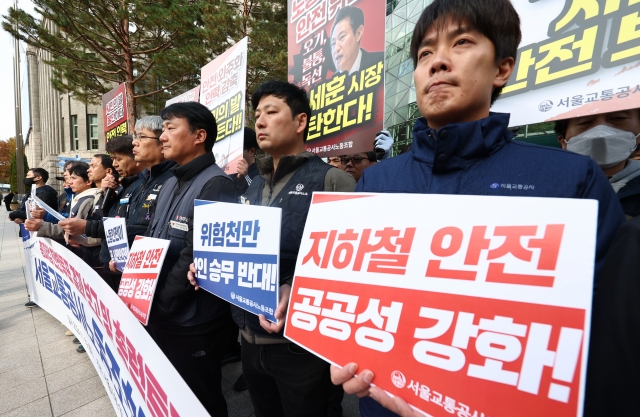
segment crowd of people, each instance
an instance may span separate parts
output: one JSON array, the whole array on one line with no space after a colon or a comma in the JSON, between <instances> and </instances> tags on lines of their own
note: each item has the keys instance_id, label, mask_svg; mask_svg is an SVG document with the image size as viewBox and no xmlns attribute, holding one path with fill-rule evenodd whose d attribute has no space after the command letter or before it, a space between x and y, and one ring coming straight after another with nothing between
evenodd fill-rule
<instances>
[{"instance_id":1,"label":"crowd of people","mask_svg":"<svg viewBox=\"0 0 640 417\"><path fill-rule=\"evenodd\" d=\"M340 416L343 392L359 395L361 416L420 416L398 396L393 398L376 386L373 372L358 367L358 357L342 367L333 366L283 337L287 307L302 235L313 191L488 195L593 199L598 201L597 239L595 253L594 304L586 394L585 415L621 414L635 405L640 382L638 359L640 313L636 307L640 288L637 281L640 201L640 162L631 158L640 136L640 108L561 121L555 124L562 150L516 142L508 128L509 116L488 111L513 71L521 36L519 18L509 0L435 0L418 19L410 46L418 107L422 116L416 123L411 148L391 159L392 137L386 130L371 139L371 151L331 157L326 162L304 149L311 113L307 91L287 82L270 81L263 84L251 95L256 130L245 128L244 152L236 173L228 175L217 166L212 150L217 134L216 120L206 107L196 102L171 104L158 115L138 119L132 136L119 136L107 142L107 154L96 154L89 164L71 161L64 166L65 192L59 197L47 183L48 173L40 168L30 169L24 185L36 185L36 195L49 206L57 207L66 220L58 221L36 206L27 220L26 195L19 209L10 213L10 218L27 229L60 242L86 261L116 293L121 275L109 256L102 217L125 217L130 245L137 234L171 240L156 290L147 331L212 416L227 416L227 405L221 389L221 364L236 356L242 361L243 376L236 384L237 389L247 388L257 417L292 416ZM280 302L275 312L276 324L232 305L198 287L193 262L193 216L195 199L278 207L282 209L279 281ZM491 183L521 183L523 179L536 187L526 190L489 187ZM307 194L289 192L302 184Z\"/></svg>"}]
</instances>

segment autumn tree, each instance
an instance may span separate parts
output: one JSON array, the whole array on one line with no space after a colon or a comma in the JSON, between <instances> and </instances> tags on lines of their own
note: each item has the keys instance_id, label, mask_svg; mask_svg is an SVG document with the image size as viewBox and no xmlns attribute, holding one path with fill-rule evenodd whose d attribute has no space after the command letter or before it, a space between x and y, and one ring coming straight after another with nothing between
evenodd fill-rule
<instances>
[{"instance_id":1,"label":"autumn tree","mask_svg":"<svg viewBox=\"0 0 640 417\"><path fill-rule=\"evenodd\" d=\"M5 141L0 141L0 183L7 183L9 179L10 175L10 167L11 161L16 151L16 141L13 137Z\"/></svg>"}]
</instances>

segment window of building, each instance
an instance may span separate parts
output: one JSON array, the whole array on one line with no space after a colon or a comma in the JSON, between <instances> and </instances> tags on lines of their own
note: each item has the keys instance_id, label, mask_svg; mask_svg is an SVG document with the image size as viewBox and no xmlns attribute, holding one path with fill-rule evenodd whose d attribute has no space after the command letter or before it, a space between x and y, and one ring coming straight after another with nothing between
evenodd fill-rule
<instances>
[{"instance_id":1,"label":"window of building","mask_svg":"<svg viewBox=\"0 0 640 417\"><path fill-rule=\"evenodd\" d=\"M79 148L79 139L78 120L78 116L73 114L70 118L71 122L71 150L76 150L76 152Z\"/></svg>"},{"instance_id":2,"label":"window of building","mask_svg":"<svg viewBox=\"0 0 640 417\"><path fill-rule=\"evenodd\" d=\"M94 114L95 115L88 115L89 133L90 150L96 150L99 148L98 137L98 116Z\"/></svg>"}]
</instances>

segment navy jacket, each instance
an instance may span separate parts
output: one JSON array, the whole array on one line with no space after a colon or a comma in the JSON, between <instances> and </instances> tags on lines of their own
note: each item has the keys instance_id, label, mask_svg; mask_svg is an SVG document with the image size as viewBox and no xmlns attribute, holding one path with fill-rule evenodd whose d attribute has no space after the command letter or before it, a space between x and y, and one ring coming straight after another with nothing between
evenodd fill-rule
<instances>
[{"instance_id":1,"label":"navy jacket","mask_svg":"<svg viewBox=\"0 0 640 417\"><path fill-rule=\"evenodd\" d=\"M590 158L562 150L512 140L514 134L507 130L509 114L491 113L489 117L473 122L450 124L437 131L428 127L426 120L422 118L416 121L411 150L396 157L385 160L366 169L356 187L356 192L448 194L502 196L547 197L593 199L599 201L596 252L596 277L601 269L609 245L625 218L617 196L599 166Z\"/></svg>"},{"instance_id":2,"label":"navy jacket","mask_svg":"<svg viewBox=\"0 0 640 417\"><path fill-rule=\"evenodd\" d=\"M640 175L639 177L634 178L618 191L617 195L622 206L625 214L628 218L633 218L640 215Z\"/></svg>"}]
</instances>

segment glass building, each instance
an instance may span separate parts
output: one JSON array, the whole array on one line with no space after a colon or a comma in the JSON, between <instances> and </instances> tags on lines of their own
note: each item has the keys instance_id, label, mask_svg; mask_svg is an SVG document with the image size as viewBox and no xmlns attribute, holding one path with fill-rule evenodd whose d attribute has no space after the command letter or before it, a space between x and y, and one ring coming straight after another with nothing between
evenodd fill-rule
<instances>
[{"instance_id":1,"label":"glass building","mask_svg":"<svg viewBox=\"0 0 640 417\"><path fill-rule=\"evenodd\" d=\"M433 0L387 0L386 16L385 55L385 105L384 126L395 137L394 154L400 153L412 140L412 131L416 119L421 117L416 102L416 95L413 77L413 63L409 53L411 39L414 27L422 12ZM523 126L518 130L516 139L548 146L559 147L552 123L542 123L535 125Z\"/></svg>"}]
</instances>

